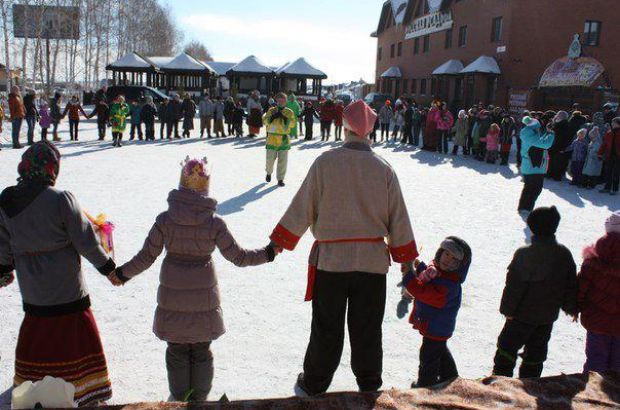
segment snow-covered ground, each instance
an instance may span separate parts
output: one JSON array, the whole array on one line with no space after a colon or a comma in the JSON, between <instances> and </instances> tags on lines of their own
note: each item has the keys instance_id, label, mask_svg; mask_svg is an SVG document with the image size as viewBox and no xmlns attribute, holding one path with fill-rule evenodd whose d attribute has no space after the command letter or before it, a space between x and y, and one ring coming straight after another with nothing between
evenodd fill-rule
<instances>
[{"instance_id":1,"label":"snow-covered ground","mask_svg":"<svg viewBox=\"0 0 620 410\"><path fill-rule=\"evenodd\" d=\"M338 144L294 141L285 189L264 183L264 140L234 139L157 141L146 143L129 142L121 149L113 149L110 142L96 142L96 124L83 121L80 143L59 142L63 157L58 187L75 193L84 208L94 214L104 211L116 225L117 262L125 262L139 249L157 214L166 209L167 192L178 185L180 162L186 155L209 158L213 168L212 195L220 201L219 209L239 242L246 247L262 247L289 203L315 157ZM496 339L503 324L498 308L507 266L514 251L525 242L527 233L515 208L522 185L514 165L508 168L480 163L469 158L445 156L391 144L378 144L375 149L397 169L424 260L431 258L440 242L447 235L460 235L471 244L474 255L455 336L449 342L462 376L476 378L490 374ZM310 327L311 306L303 301L311 236L307 233L295 252L282 255L273 264L239 270L217 254L216 260L228 333L213 344L216 368L212 400L225 393L231 399L292 395L295 379L301 369ZM162 400L168 396L163 343L151 331L161 258L152 268L123 288L114 288L93 268L85 263L85 274L109 363L114 392L113 403ZM574 188L565 183L548 182L538 204L558 206L563 218L558 234L559 240L570 248L580 265L582 249L603 234L603 223L610 211L619 209L619 198ZM384 387L407 388L416 376L421 338L404 320L397 320L399 266L393 266L388 278L388 295L384 329ZM562 314L555 327L544 375L580 372L584 359L584 330ZM0 291L0 389L10 388L17 333L23 315L17 285ZM0 155L0 188L14 183L21 151L13 150L5 143ZM350 351L347 345L330 390L351 390L357 388L349 364ZM2 137L9 140L10 128L7 124ZM68 139L66 124L62 126L62 139Z\"/></svg>"}]
</instances>

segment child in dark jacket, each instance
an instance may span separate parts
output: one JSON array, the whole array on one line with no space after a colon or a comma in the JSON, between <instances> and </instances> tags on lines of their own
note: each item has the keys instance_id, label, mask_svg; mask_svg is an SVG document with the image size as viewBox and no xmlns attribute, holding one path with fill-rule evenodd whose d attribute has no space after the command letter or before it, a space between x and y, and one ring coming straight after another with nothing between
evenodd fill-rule
<instances>
[{"instance_id":1,"label":"child in dark jacket","mask_svg":"<svg viewBox=\"0 0 620 410\"><path fill-rule=\"evenodd\" d=\"M237 101L236 105L232 112L232 122L233 130L237 138L242 137L243 135L243 121L245 117L247 117L241 103L241 101Z\"/></svg>"},{"instance_id":2,"label":"child in dark jacket","mask_svg":"<svg viewBox=\"0 0 620 410\"><path fill-rule=\"evenodd\" d=\"M87 118L93 118L96 114L97 118L97 123L99 140L101 141L105 139L106 132L107 126L110 120L110 112L109 107L104 98L97 101L95 108Z\"/></svg>"},{"instance_id":3,"label":"child in dark jacket","mask_svg":"<svg viewBox=\"0 0 620 410\"><path fill-rule=\"evenodd\" d=\"M314 119L320 119L320 118L311 101L307 101L301 115L306 131L305 140L313 140L313 129Z\"/></svg>"},{"instance_id":4,"label":"child in dark jacket","mask_svg":"<svg viewBox=\"0 0 620 410\"><path fill-rule=\"evenodd\" d=\"M140 117L141 121L145 124L145 139L148 141L155 141L155 119L157 115L157 108L155 105L151 96L147 96L145 101L145 105L141 108Z\"/></svg>"},{"instance_id":5,"label":"child in dark jacket","mask_svg":"<svg viewBox=\"0 0 620 410\"><path fill-rule=\"evenodd\" d=\"M556 241L555 234L561 218L559 213L555 207L535 209L529 216L527 222L533 234L532 244L517 250L509 267L505 286L501 302L500 311L506 318L506 323L498 339L493 371L494 375L512 377L519 350L524 347L519 375L520 378L540 377L547 356L548 344L554 323L558 318L560 309L574 317L577 313L577 289L576 266L571 253L567 248Z\"/></svg>"},{"instance_id":6,"label":"child in dark jacket","mask_svg":"<svg viewBox=\"0 0 620 410\"><path fill-rule=\"evenodd\" d=\"M586 348L586 362L584 366L584 372L592 371L599 372L613 371L620 372L620 306L618 302L620 298L620 211L616 211L605 223L606 235L601 238L593 245L584 250L584 261L578 278L579 282L578 304L581 312L581 323L587 331Z\"/></svg>"},{"instance_id":7,"label":"child in dark jacket","mask_svg":"<svg viewBox=\"0 0 620 410\"><path fill-rule=\"evenodd\" d=\"M471 249L467 243L458 237L448 237L442 243L429 267L420 261L414 272L411 266L406 267L408 272L403 278L403 287L415 298L413 311L410 317L410 322L420 333L423 337L423 341L420 351L420 359L418 379L411 387L427 387L450 381L458 376L458 371L453 358L447 345L447 341L453 334L456 324L457 315L461 305L462 293L462 285L466 279L471 261L472 254Z\"/></svg>"}]
</instances>

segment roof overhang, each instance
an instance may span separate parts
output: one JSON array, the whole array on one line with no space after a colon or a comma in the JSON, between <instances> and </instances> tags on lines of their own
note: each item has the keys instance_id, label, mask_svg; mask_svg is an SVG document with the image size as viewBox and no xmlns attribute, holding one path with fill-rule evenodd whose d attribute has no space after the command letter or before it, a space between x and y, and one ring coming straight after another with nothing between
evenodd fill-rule
<instances>
[{"instance_id":1,"label":"roof overhang","mask_svg":"<svg viewBox=\"0 0 620 410\"><path fill-rule=\"evenodd\" d=\"M488 56L480 56L480 57L460 71L460 74L476 74L474 73L497 75L501 75L501 70L495 58Z\"/></svg>"},{"instance_id":2,"label":"roof overhang","mask_svg":"<svg viewBox=\"0 0 620 410\"><path fill-rule=\"evenodd\" d=\"M460 75L464 67L463 63L460 60L452 59L446 62L435 69L432 73L432 75Z\"/></svg>"}]
</instances>

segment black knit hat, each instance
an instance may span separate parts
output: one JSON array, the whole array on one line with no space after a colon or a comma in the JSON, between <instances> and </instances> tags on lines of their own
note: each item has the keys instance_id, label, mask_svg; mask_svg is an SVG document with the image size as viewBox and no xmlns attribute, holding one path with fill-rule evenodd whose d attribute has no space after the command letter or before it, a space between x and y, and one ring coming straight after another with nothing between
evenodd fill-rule
<instances>
[{"instance_id":1,"label":"black knit hat","mask_svg":"<svg viewBox=\"0 0 620 410\"><path fill-rule=\"evenodd\" d=\"M531 212L527 220L527 224L534 235L541 236L554 236L560 223L561 217L556 207L552 206L553 207L541 207L536 209Z\"/></svg>"}]
</instances>

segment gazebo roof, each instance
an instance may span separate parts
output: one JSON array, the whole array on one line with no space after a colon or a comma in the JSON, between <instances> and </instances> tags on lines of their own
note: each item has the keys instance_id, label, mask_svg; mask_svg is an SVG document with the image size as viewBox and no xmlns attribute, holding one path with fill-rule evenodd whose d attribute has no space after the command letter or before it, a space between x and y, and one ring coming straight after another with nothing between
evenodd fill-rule
<instances>
[{"instance_id":1,"label":"gazebo roof","mask_svg":"<svg viewBox=\"0 0 620 410\"><path fill-rule=\"evenodd\" d=\"M118 60L110 64L105 68L110 69L141 69L156 68L154 64L148 59L141 56L134 52L132 52L122 57Z\"/></svg>"},{"instance_id":2,"label":"gazebo roof","mask_svg":"<svg viewBox=\"0 0 620 410\"><path fill-rule=\"evenodd\" d=\"M453 75L460 74L464 68L463 63L459 60L451 59L435 69L432 73L432 75Z\"/></svg>"},{"instance_id":3,"label":"gazebo roof","mask_svg":"<svg viewBox=\"0 0 620 410\"><path fill-rule=\"evenodd\" d=\"M275 71L280 75L285 76L309 77L325 79L328 78L326 74L320 70L316 68L309 63L303 58L299 58L293 62L287 64Z\"/></svg>"},{"instance_id":4,"label":"gazebo roof","mask_svg":"<svg viewBox=\"0 0 620 410\"><path fill-rule=\"evenodd\" d=\"M274 74L274 70L271 68L265 65L255 56L251 55L232 67L227 71L227 74L231 73L244 74Z\"/></svg>"},{"instance_id":5,"label":"gazebo roof","mask_svg":"<svg viewBox=\"0 0 620 410\"><path fill-rule=\"evenodd\" d=\"M208 62L208 64L215 72L217 74L220 76L225 76L228 70L230 70L234 65L235 67L236 63L226 62L219 62L212 61Z\"/></svg>"},{"instance_id":6,"label":"gazebo roof","mask_svg":"<svg viewBox=\"0 0 620 410\"><path fill-rule=\"evenodd\" d=\"M206 63L198 60L192 57L185 53L181 53L175 57L170 61L166 64L159 67L163 70L174 71L203 71L216 72Z\"/></svg>"},{"instance_id":7,"label":"gazebo roof","mask_svg":"<svg viewBox=\"0 0 620 410\"><path fill-rule=\"evenodd\" d=\"M488 56L481 56L466 67L460 72L461 74L474 73L483 73L490 74L501 75L501 70L495 58Z\"/></svg>"},{"instance_id":8,"label":"gazebo roof","mask_svg":"<svg viewBox=\"0 0 620 410\"><path fill-rule=\"evenodd\" d=\"M175 57L163 56L151 56L153 57L148 57L148 58L153 64L159 68L171 62L174 58Z\"/></svg>"}]
</instances>

